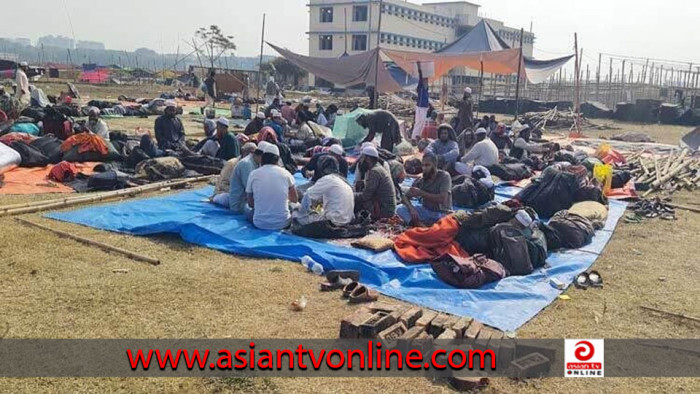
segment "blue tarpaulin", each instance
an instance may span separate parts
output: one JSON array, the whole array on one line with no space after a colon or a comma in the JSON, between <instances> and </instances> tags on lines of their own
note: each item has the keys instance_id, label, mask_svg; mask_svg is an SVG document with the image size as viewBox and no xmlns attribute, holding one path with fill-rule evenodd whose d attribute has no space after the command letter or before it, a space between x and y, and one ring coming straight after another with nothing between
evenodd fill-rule
<instances>
[{"instance_id":1,"label":"blue tarpaulin","mask_svg":"<svg viewBox=\"0 0 700 394\"><path fill-rule=\"evenodd\" d=\"M307 254L323 265L325 269L355 269L360 271L362 282L388 296L447 313L472 317L484 323L505 331L514 331L555 300L561 292L549 284L549 280L553 277L566 284L571 284L575 276L592 265L611 237L614 229L625 209L626 203L611 201L609 217L605 229L597 232L593 242L580 250L571 250L549 254L548 268L542 268L527 276L509 277L474 290L455 289L441 281L434 273L429 264L404 265L393 251L376 254L372 252L304 238L284 233L258 230L246 221L244 217L231 215L230 211L206 202L212 191L212 187L161 197L91 207L74 211L51 213L46 217L101 229L143 236L164 233L177 233L187 242L233 254L298 261ZM515 189L501 189L497 200L505 200Z\"/></svg>"}]
</instances>

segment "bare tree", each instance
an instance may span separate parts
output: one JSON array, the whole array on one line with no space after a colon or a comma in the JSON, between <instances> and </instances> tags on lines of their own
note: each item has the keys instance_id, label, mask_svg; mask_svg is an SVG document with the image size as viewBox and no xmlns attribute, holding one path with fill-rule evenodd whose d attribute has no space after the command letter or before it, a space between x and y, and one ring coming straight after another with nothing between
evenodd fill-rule
<instances>
[{"instance_id":1,"label":"bare tree","mask_svg":"<svg viewBox=\"0 0 700 394\"><path fill-rule=\"evenodd\" d=\"M195 49L203 58L209 62L211 68L214 68L216 62L226 53L237 49L233 39L234 37L229 35L225 35L217 25L210 25L212 26L199 28L195 33L195 37L193 38L193 42L195 45Z\"/></svg>"}]
</instances>

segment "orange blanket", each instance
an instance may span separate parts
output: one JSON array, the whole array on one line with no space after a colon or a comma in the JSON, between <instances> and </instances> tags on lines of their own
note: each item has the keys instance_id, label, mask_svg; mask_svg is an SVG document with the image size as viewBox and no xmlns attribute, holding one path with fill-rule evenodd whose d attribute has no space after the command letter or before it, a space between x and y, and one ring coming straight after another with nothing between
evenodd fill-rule
<instances>
[{"instance_id":1,"label":"orange blanket","mask_svg":"<svg viewBox=\"0 0 700 394\"><path fill-rule=\"evenodd\" d=\"M0 195L20 195L31 194L54 193L73 193L75 190L68 186L48 179L48 175L53 165L41 168L26 168L18 167L3 173L4 179L0 188ZM79 171L86 175L91 175L94 173L92 169L99 163L89 162L84 163L74 163L78 168Z\"/></svg>"},{"instance_id":2,"label":"orange blanket","mask_svg":"<svg viewBox=\"0 0 700 394\"><path fill-rule=\"evenodd\" d=\"M98 152L103 155L107 155L109 152L108 148L103 139L96 135L88 133L80 133L70 137L64 141L60 148L61 152L68 152L73 146L79 145L78 153L91 152Z\"/></svg>"},{"instance_id":3,"label":"orange blanket","mask_svg":"<svg viewBox=\"0 0 700 394\"><path fill-rule=\"evenodd\" d=\"M409 263L426 263L447 254L451 254L464 257L469 257L469 254L463 249L459 245L454 239L459 230L459 224L453 215L449 215L436 222L431 228L415 228L408 230L397 237L394 242L394 249L401 259Z\"/></svg>"}]
</instances>

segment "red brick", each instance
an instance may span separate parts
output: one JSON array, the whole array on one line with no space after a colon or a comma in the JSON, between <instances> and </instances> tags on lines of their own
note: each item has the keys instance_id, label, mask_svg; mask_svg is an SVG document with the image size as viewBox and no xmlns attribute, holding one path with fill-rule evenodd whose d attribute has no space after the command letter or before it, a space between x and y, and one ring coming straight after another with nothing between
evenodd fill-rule
<instances>
[{"instance_id":1,"label":"red brick","mask_svg":"<svg viewBox=\"0 0 700 394\"><path fill-rule=\"evenodd\" d=\"M355 339L360 337L360 326L368 320L374 315L365 309L361 309L350 315L346 317L341 321L340 330L340 338Z\"/></svg>"},{"instance_id":2,"label":"red brick","mask_svg":"<svg viewBox=\"0 0 700 394\"><path fill-rule=\"evenodd\" d=\"M471 323L473 319L468 317L464 317L462 318L461 318L453 325L451 329L455 331L457 339L461 339L464 337L464 333L467 328Z\"/></svg>"},{"instance_id":3,"label":"red brick","mask_svg":"<svg viewBox=\"0 0 700 394\"><path fill-rule=\"evenodd\" d=\"M474 340L483 327L484 327L483 324L475 320L473 320L471 324L469 326L465 331L464 337L465 339Z\"/></svg>"},{"instance_id":4,"label":"red brick","mask_svg":"<svg viewBox=\"0 0 700 394\"><path fill-rule=\"evenodd\" d=\"M408 331L403 323L399 322L384 330L378 334L378 338L385 340L395 340L399 338Z\"/></svg>"},{"instance_id":5,"label":"red brick","mask_svg":"<svg viewBox=\"0 0 700 394\"><path fill-rule=\"evenodd\" d=\"M360 337L368 339L376 338L378 334L386 329L396 323L397 318L391 314L388 314L384 312L377 312L368 320L363 323L360 327Z\"/></svg>"},{"instance_id":6,"label":"red brick","mask_svg":"<svg viewBox=\"0 0 700 394\"><path fill-rule=\"evenodd\" d=\"M373 303L368 306L368 309L374 313L379 312L391 313L403 307L401 305L397 304L388 303L388 302L379 301Z\"/></svg>"},{"instance_id":7,"label":"red brick","mask_svg":"<svg viewBox=\"0 0 700 394\"><path fill-rule=\"evenodd\" d=\"M422 315L415 324L415 325L424 327L428 328L431 323L438 315L438 313L434 311L426 309L423 309Z\"/></svg>"},{"instance_id":8,"label":"red brick","mask_svg":"<svg viewBox=\"0 0 700 394\"><path fill-rule=\"evenodd\" d=\"M524 357L519 358L511 362L510 366L512 368L514 377L523 378L530 378L541 377L549 372L551 365L550 360L540 353L532 353Z\"/></svg>"},{"instance_id":9,"label":"red brick","mask_svg":"<svg viewBox=\"0 0 700 394\"><path fill-rule=\"evenodd\" d=\"M423 309L416 307L409 309L405 312L403 314L399 319L399 321L403 322L407 328L411 328L416 325L416 322L421 318L423 314Z\"/></svg>"},{"instance_id":10,"label":"red brick","mask_svg":"<svg viewBox=\"0 0 700 394\"><path fill-rule=\"evenodd\" d=\"M458 391L471 391L488 386L490 382L488 378L468 377L452 377L449 381L451 386Z\"/></svg>"}]
</instances>

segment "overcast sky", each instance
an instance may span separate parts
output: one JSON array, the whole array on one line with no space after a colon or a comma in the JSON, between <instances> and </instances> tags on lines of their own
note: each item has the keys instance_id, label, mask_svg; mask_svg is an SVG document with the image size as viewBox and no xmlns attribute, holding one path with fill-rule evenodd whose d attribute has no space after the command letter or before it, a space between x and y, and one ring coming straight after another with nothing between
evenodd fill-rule
<instances>
[{"instance_id":1,"label":"overcast sky","mask_svg":"<svg viewBox=\"0 0 700 394\"><path fill-rule=\"evenodd\" d=\"M103 42L108 49L130 50L145 47L161 52L175 52L180 45L180 53L191 50L184 41L190 40L197 27L218 24L227 33L235 36L238 56L256 56L259 52L262 14L267 13L266 39L301 53L308 53L308 17L307 0L202 0L198 1L164 0L123 0L117 1L71 0L7 1L3 6L3 14L12 17L3 19L1 36L36 38L48 34L72 36L79 40L91 40ZM595 68L598 52L700 63L700 35L695 32L700 11L700 1L692 0L651 1L646 0L473 0L482 5L481 15L503 21L509 26L529 29L531 21L536 36L535 57L550 58L573 52L573 34L578 31L579 44L584 50L584 68L586 63ZM267 47L265 53L276 54ZM73 32L69 23L68 13L72 22Z\"/></svg>"}]
</instances>

